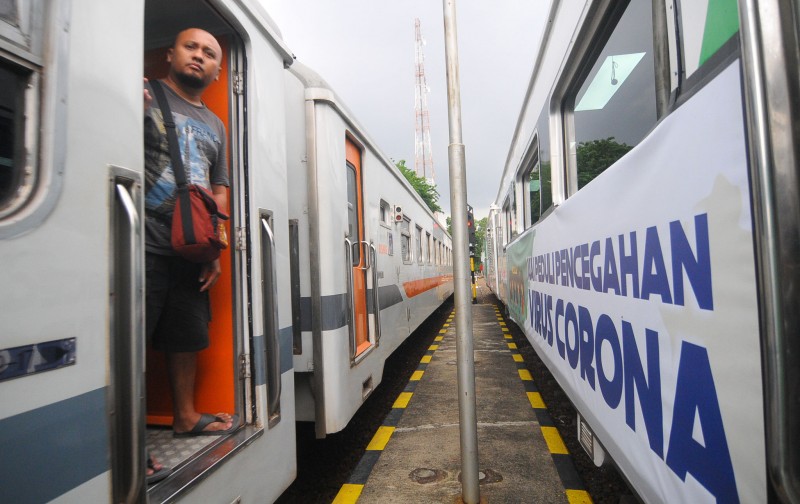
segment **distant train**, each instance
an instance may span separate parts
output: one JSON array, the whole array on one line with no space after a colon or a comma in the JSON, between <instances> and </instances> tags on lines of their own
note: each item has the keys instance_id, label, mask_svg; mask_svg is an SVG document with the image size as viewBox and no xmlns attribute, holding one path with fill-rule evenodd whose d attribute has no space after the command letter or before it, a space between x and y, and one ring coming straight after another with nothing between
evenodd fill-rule
<instances>
[{"instance_id":1,"label":"distant train","mask_svg":"<svg viewBox=\"0 0 800 504\"><path fill-rule=\"evenodd\" d=\"M800 69L798 47L800 20L796 3L775 1L553 0L487 229L487 280L578 410L580 442L597 465L612 460L644 502L800 502L800 270L797 266L800 255Z\"/></svg>"},{"instance_id":2,"label":"distant train","mask_svg":"<svg viewBox=\"0 0 800 504\"><path fill-rule=\"evenodd\" d=\"M343 429L381 380L385 359L453 292L451 237L394 165L380 150L324 81L296 62L258 0L211 0L133 1L13 0L0 7L0 255L3 283L0 308L0 485L3 502L127 502L273 502L296 477L296 421L314 421L318 437ZM220 79L205 92L204 101L225 123L229 146L231 247L222 254L223 275L212 291L211 347L200 355L196 401L199 411L236 411L245 421L231 436L195 438L187 445L171 438L171 405L162 356L144 348L143 148L142 75L156 79L166 74L165 53L181 28L201 27L219 38L224 54ZM169 478L147 490L144 477L146 453L153 453L175 469Z\"/></svg>"}]
</instances>

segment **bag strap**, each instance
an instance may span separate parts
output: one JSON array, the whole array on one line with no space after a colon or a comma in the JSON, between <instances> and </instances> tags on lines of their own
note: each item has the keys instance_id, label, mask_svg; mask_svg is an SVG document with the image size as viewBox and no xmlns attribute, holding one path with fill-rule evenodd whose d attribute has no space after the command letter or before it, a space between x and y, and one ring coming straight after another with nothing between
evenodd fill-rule
<instances>
[{"instance_id":1,"label":"bag strap","mask_svg":"<svg viewBox=\"0 0 800 504\"><path fill-rule=\"evenodd\" d=\"M186 185L186 181L184 168L181 156L180 156L176 125L162 85L160 81L155 80L150 82L151 87L153 90L160 109L162 113L163 122L166 129L169 149L173 171L176 183L179 188Z\"/></svg>"},{"instance_id":2,"label":"bag strap","mask_svg":"<svg viewBox=\"0 0 800 504\"><path fill-rule=\"evenodd\" d=\"M175 122L160 80L155 80L150 82L161 111L163 120L166 130L169 150L172 163L172 168L177 188L177 199L176 204L180 205L183 233L187 243L196 243L192 219L191 204L186 180L184 167L180 153Z\"/></svg>"}]
</instances>

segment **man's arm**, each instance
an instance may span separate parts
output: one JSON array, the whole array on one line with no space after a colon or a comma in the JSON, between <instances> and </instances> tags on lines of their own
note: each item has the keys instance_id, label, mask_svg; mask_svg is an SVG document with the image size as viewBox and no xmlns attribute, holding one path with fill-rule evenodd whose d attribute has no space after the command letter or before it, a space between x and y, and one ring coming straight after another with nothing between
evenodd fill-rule
<instances>
[{"instance_id":1,"label":"man's arm","mask_svg":"<svg viewBox=\"0 0 800 504\"><path fill-rule=\"evenodd\" d=\"M212 194L217 204L218 209L222 211L227 214L228 212L228 188L223 185L213 184L212 182L211 186Z\"/></svg>"}]
</instances>

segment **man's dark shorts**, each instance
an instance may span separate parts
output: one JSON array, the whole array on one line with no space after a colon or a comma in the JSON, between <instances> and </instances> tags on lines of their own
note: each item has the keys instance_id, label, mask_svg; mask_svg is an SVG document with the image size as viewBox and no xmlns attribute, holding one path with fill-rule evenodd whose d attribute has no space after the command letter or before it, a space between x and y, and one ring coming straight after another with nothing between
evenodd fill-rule
<instances>
[{"instance_id":1,"label":"man's dark shorts","mask_svg":"<svg viewBox=\"0 0 800 504\"><path fill-rule=\"evenodd\" d=\"M189 262L177 256L168 256L146 253L146 328L147 340L152 342L154 349L167 352L193 352L205 349L209 346L208 324L211 318L208 292L200 292L201 283L199 279L202 265Z\"/></svg>"}]
</instances>

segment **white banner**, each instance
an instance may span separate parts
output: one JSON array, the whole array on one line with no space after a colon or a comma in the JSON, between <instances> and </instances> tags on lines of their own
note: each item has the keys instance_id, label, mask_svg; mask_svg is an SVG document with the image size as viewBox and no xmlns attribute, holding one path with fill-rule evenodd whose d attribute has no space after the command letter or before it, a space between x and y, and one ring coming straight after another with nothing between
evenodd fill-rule
<instances>
[{"instance_id":1,"label":"white banner","mask_svg":"<svg viewBox=\"0 0 800 504\"><path fill-rule=\"evenodd\" d=\"M647 502L766 502L766 482L761 367L754 251L742 99L737 61L664 120L640 145L566 202L508 249L509 309L609 453Z\"/></svg>"}]
</instances>

